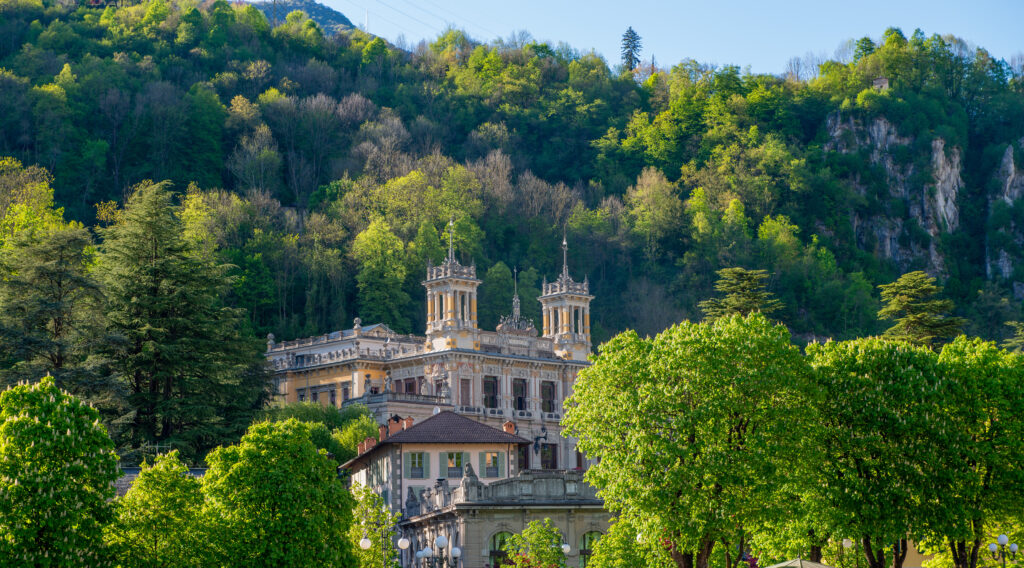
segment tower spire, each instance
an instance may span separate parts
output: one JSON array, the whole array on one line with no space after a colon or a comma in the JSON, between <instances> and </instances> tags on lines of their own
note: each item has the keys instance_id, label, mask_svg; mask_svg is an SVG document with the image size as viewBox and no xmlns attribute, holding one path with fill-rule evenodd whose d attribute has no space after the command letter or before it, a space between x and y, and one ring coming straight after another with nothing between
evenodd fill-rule
<instances>
[{"instance_id":1,"label":"tower spire","mask_svg":"<svg viewBox=\"0 0 1024 568\"><path fill-rule=\"evenodd\" d=\"M452 215L449 222L448 226L449 232L449 243L448 260L454 260L453 236L454 230L454 215Z\"/></svg>"},{"instance_id":2,"label":"tower spire","mask_svg":"<svg viewBox=\"0 0 1024 568\"><path fill-rule=\"evenodd\" d=\"M514 269L514 285L513 308L513 314L512 316L513 320L518 321L520 318L521 310L520 299L518 295L517 278L518 271L516 266Z\"/></svg>"},{"instance_id":3,"label":"tower spire","mask_svg":"<svg viewBox=\"0 0 1024 568\"><path fill-rule=\"evenodd\" d=\"M568 279L567 254L568 246L566 236L564 231L562 244L563 254L563 264L562 275Z\"/></svg>"}]
</instances>

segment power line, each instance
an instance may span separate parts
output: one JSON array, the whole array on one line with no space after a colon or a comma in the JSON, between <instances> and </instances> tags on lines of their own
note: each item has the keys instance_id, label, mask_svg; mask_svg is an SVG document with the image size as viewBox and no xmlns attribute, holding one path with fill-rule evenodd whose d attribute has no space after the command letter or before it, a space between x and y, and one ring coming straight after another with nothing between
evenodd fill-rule
<instances>
[{"instance_id":1,"label":"power line","mask_svg":"<svg viewBox=\"0 0 1024 568\"><path fill-rule=\"evenodd\" d=\"M415 35L416 34L404 26L390 19L385 17L377 12L371 11L367 8L358 4L352 0L344 0L357 8L364 10L367 14L371 14L380 19L393 25L403 31L411 35ZM371 33L367 28L366 33Z\"/></svg>"},{"instance_id":2,"label":"power line","mask_svg":"<svg viewBox=\"0 0 1024 568\"><path fill-rule=\"evenodd\" d=\"M417 22L427 27L436 32L442 31L434 26L423 21L388 4L387 4L381 0L375 0L380 4L396 12L397 13Z\"/></svg>"},{"instance_id":3,"label":"power line","mask_svg":"<svg viewBox=\"0 0 1024 568\"><path fill-rule=\"evenodd\" d=\"M441 6L429 0L420 0L420 1L428 4L444 12L451 14L457 18L482 30L487 33L492 35L495 39L500 38L501 35L477 23L466 18L455 12Z\"/></svg>"}]
</instances>

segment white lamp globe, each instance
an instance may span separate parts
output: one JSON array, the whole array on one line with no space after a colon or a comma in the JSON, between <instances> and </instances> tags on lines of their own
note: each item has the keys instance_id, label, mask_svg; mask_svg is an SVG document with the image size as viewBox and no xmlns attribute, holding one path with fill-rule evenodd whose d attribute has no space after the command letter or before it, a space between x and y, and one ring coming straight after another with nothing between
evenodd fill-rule
<instances>
[{"instance_id":1,"label":"white lamp globe","mask_svg":"<svg viewBox=\"0 0 1024 568\"><path fill-rule=\"evenodd\" d=\"M638 532L636 536L636 541L638 544L642 542L642 533L640 533Z\"/></svg>"},{"instance_id":2,"label":"white lamp globe","mask_svg":"<svg viewBox=\"0 0 1024 568\"><path fill-rule=\"evenodd\" d=\"M1011 546L1009 547L1012 554L1016 554L1018 551L1018 545L1015 543L1009 545Z\"/></svg>"},{"instance_id":3,"label":"white lamp globe","mask_svg":"<svg viewBox=\"0 0 1024 568\"><path fill-rule=\"evenodd\" d=\"M461 557L462 551L459 547L455 546L453 546L451 552L451 557L457 559Z\"/></svg>"},{"instance_id":4,"label":"white lamp globe","mask_svg":"<svg viewBox=\"0 0 1024 568\"><path fill-rule=\"evenodd\" d=\"M853 544L852 540L848 538L844 538L842 541L842 546L847 549L852 548Z\"/></svg>"},{"instance_id":5,"label":"white lamp globe","mask_svg":"<svg viewBox=\"0 0 1024 568\"><path fill-rule=\"evenodd\" d=\"M422 559L424 555L424 551L422 550L420 550L415 553L415 557L418 559Z\"/></svg>"},{"instance_id":6,"label":"white lamp globe","mask_svg":"<svg viewBox=\"0 0 1024 568\"><path fill-rule=\"evenodd\" d=\"M994 553L996 552L998 548L997 544L994 543L990 543L988 547L990 551L990 552Z\"/></svg>"},{"instance_id":7,"label":"white lamp globe","mask_svg":"<svg viewBox=\"0 0 1024 568\"><path fill-rule=\"evenodd\" d=\"M401 550L405 550L409 548L410 544L410 543L409 539L403 537L398 540L397 545Z\"/></svg>"},{"instance_id":8,"label":"white lamp globe","mask_svg":"<svg viewBox=\"0 0 1024 568\"><path fill-rule=\"evenodd\" d=\"M1007 535L1005 534L1000 534L997 539L998 544L1004 546L1008 543L1009 540Z\"/></svg>"},{"instance_id":9,"label":"white lamp globe","mask_svg":"<svg viewBox=\"0 0 1024 568\"><path fill-rule=\"evenodd\" d=\"M564 554L568 555L571 549L570 545L566 543L561 544L561 549Z\"/></svg>"},{"instance_id":10,"label":"white lamp globe","mask_svg":"<svg viewBox=\"0 0 1024 568\"><path fill-rule=\"evenodd\" d=\"M433 555L433 550L430 548L428 548L423 550L423 557L426 558L431 558Z\"/></svg>"},{"instance_id":11,"label":"white lamp globe","mask_svg":"<svg viewBox=\"0 0 1024 568\"><path fill-rule=\"evenodd\" d=\"M359 542L360 549L367 550L372 546L372 543L368 538L364 537Z\"/></svg>"},{"instance_id":12,"label":"white lamp globe","mask_svg":"<svg viewBox=\"0 0 1024 568\"><path fill-rule=\"evenodd\" d=\"M436 537L434 542L435 546L439 548L446 548L448 544L448 539L444 535L440 535Z\"/></svg>"}]
</instances>

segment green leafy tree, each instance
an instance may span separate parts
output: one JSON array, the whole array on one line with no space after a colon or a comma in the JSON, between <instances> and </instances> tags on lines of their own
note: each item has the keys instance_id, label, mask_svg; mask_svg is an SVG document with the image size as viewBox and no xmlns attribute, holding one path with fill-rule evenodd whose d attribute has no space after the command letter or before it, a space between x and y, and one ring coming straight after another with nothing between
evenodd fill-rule
<instances>
[{"instance_id":1,"label":"green leafy tree","mask_svg":"<svg viewBox=\"0 0 1024 568\"><path fill-rule=\"evenodd\" d=\"M1002 347L1015 353L1021 353L1024 349L1024 322L1011 321L1006 324L1014 329L1014 335L1008 338L1003 342Z\"/></svg>"},{"instance_id":2,"label":"green leafy tree","mask_svg":"<svg viewBox=\"0 0 1024 568\"><path fill-rule=\"evenodd\" d=\"M772 293L767 291L765 282L769 276L765 270L748 270L737 266L716 271L719 276L714 289L725 294L724 298L713 298L699 303L700 308L704 311L707 321L713 321L720 318L735 315L746 316L755 312L769 314L782 308L782 304Z\"/></svg>"},{"instance_id":3,"label":"green leafy tree","mask_svg":"<svg viewBox=\"0 0 1024 568\"><path fill-rule=\"evenodd\" d=\"M568 435L578 438L580 450L599 461L586 472L586 481L599 489L609 509L627 514L639 532L662 541L676 566L706 568L716 541L737 542L742 526L780 517L786 510L778 504L779 488L813 457L813 448L804 447L808 425L814 420L806 402L810 387L808 367L784 326L772 324L763 314L754 313L745 318L733 316L702 324L683 322L650 339L642 339L634 332L624 332L606 343L590 367L582 370L567 405L563 424Z\"/></svg>"},{"instance_id":4,"label":"green leafy tree","mask_svg":"<svg viewBox=\"0 0 1024 568\"><path fill-rule=\"evenodd\" d=\"M337 475L335 462L327 458L325 451L316 449L310 439L310 426L292 419L283 422L254 424L237 445L216 448L207 457L209 468L203 479L203 493L205 498L204 519L210 528L208 537L213 549L209 564L240 565L256 567L353 566L357 563L348 537L353 505L352 496Z\"/></svg>"},{"instance_id":5,"label":"green leafy tree","mask_svg":"<svg viewBox=\"0 0 1024 568\"><path fill-rule=\"evenodd\" d=\"M669 568L675 565L661 539L657 534L645 535L639 532L631 521L620 516L613 519L608 531L601 537L593 548L591 556L587 561L586 568Z\"/></svg>"},{"instance_id":6,"label":"green leafy tree","mask_svg":"<svg viewBox=\"0 0 1024 568\"><path fill-rule=\"evenodd\" d=\"M355 483L351 490L355 501L353 516L359 522L352 522L348 532L348 541L355 551L359 562L358 566L365 568L399 567L399 554L396 544L396 533L395 528L401 516L399 513L392 513L381 497L370 488ZM371 546L365 551L358 545L363 538L369 539Z\"/></svg>"},{"instance_id":7,"label":"green leafy tree","mask_svg":"<svg viewBox=\"0 0 1024 568\"><path fill-rule=\"evenodd\" d=\"M511 313L514 286L512 270L503 262L498 262L488 269L484 275L481 287L481 295L479 305L479 321L481 329L495 329L500 320L501 316Z\"/></svg>"},{"instance_id":8,"label":"green leafy tree","mask_svg":"<svg viewBox=\"0 0 1024 568\"><path fill-rule=\"evenodd\" d=\"M404 290L402 285L406 276L406 267L403 261L404 246L401 240L392 232L387 222L379 218L372 221L368 227L355 238L352 247L352 254L359 266L357 276L359 316L367 323L385 323L397 331L402 332L410 332L410 322L404 311L409 301L408 295Z\"/></svg>"},{"instance_id":9,"label":"green leafy tree","mask_svg":"<svg viewBox=\"0 0 1024 568\"><path fill-rule=\"evenodd\" d=\"M542 521L536 520L530 522L522 532L510 536L504 543L502 549L507 555L507 564L516 568L564 568L566 559L562 547L564 539L560 531L552 523L550 518L546 518Z\"/></svg>"},{"instance_id":10,"label":"green leafy tree","mask_svg":"<svg viewBox=\"0 0 1024 568\"><path fill-rule=\"evenodd\" d=\"M921 271L915 271L903 275L893 283L880 285L883 306L878 313L879 319L894 320L895 324L884 332L883 336L919 345L931 347L945 339L958 335L966 320L948 315L954 306L953 301L936 297L942 292L942 288L935 284L935 278Z\"/></svg>"},{"instance_id":11,"label":"green leafy tree","mask_svg":"<svg viewBox=\"0 0 1024 568\"><path fill-rule=\"evenodd\" d=\"M379 435L379 431L377 421L371 415L365 414L350 422L340 429L335 429L332 433L332 437L340 446L343 452L338 454L338 459L343 463L356 456L358 445L368 438L378 439Z\"/></svg>"},{"instance_id":12,"label":"green leafy tree","mask_svg":"<svg viewBox=\"0 0 1024 568\"><path fill-rule=\"evenodd\" d=\"M1000 349L992 342L961 336L943 347L939 357L939 366L954 388L943 401L944 410L956 420L949 435L955 441L942 447L952 455L943 477L932 478L931 483L939 489L938 498L949 507L948 515L939 518L928 526L926 542L934 549L949 556L955 568L976 568L993 531L1006 531L1006 525L1021 521L1017 504L1024 499L1024 471L1019 466L1017 442L1024 438L1024 418L1019 410L1024 406L1024 368L1022 358Z\"/></svg>"},{"instance_id":13,"label":"green leafy tree","mask_svg":"<svg viewBox=\"0 0 1024 568\"><path fill-rule=\"evenodd\" d=\"M207 558L201 516L203 498L200 481L189 474L187 467L180 461L177 450L158 456L153 464L143 463L139 474L124 497L116 501L116 519L107 532L107 540L118 553L123 568L192 567L205 566Z\"/></svg>"},{"instance_id":14,"label":"green leafy tree","mask_svg":"<svg viewBox=\"0 0 1024 568\"><path fill-rule=\"evenodd\" d=\"M631 71L639 65L642 43L640 35L631 26L623 33L621 44L622 65L626 71Z\"/></svg>"},{"instance_id":15,"label":"green leafy tree","mask_svg":"<svg viewBox=\"0 0 1024 568\"><path fill-rule=\"evenodd\" d=\"M6 389L0 396L0 555L5 566L112 566L112 559L103 542L102 530L113 518L113 483L119 476L113 443L99 420L99 412L58 388L50 376L35 384L25 384Z\"/></svg>"},{"instance_id":16,"label":"green leafy tree","mask_svg":"<svg viewBox=\"0 0 1024 568\"><path fill-rule=\"evenodd\" d=\"M906 557L908 538L920 539L930 522L947 519L953 504L937 496L957 485L948 473L955 470L951 448L958 448L963 438L947 408L955 385L939 366L937 355L926 348L883 339L871 338L809 345L807 352L821 389L816 436L828 458L818 465L813 501L820 534L830 534L834 539L849 538L858 540L869 568L901 567Z\"/></svg>"},{"instance_id":17,"label":"green leafy tree","mask_svg":"<svg viewBox=\"0 0 1024 568\"><path fill-rule=\"evenodd\" d=\"M266 399L268 383L260 345L244 330L241 311L225 307L222 297L230 284L227 268L204 257L184 238L184 227L166 184L145 183L137 188L114 224L102 231L104 238L99 264L106 293L106 314L109 332L116 336L109 353L115 369L127 384L130 405L135 412L129 431L129 443L135 448L158 442L181 448L186 456L194 457L216 444L239 436Z\"/></svg>"}]
</instances>

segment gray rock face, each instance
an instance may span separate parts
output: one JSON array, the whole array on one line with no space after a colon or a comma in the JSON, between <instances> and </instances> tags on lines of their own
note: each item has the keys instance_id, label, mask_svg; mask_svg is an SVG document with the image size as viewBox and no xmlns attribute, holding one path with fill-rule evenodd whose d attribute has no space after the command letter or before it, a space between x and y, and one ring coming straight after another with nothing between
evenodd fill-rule
<instances>
[{"instance_id":1,"label":"gray rock face","mask_svg":"<svg viewBox=\"0 0 1024 568\"><path fill-rule=\"evenodd\" d=\"M930 158L926 171L918 172L920 161L912 160L907 164L896 159L901 147L908 153L914 140L900 135L894 125L883 118L876 118L868 124L837 114L829 117L827 124L831 139L825 149L843 153L854 153L867 150L870 162L885 171L887 193L884 197L891 203L902 203L903 214L898 216L887 213L852 216L858 246L879 256L894 261L904 272L920 265L933 275L945 272L945 260L937 246L942 234L955 231L959 226L958 200L963 188L961 152L957 147L947 148L944 139L932 140ZM855 187L862 196L867 196L867 186L855 179ZM921 184L918 180L925 175L931 181Z\"/></svg>"},{"instance_id":2,"label":"gray rock face","mask_svg":"<svg viewBox=\"0 0 1024 568\"><path fill-rule=\"evenodd\" d=\"M1024 249L1024 219L1017 218L1014 213L1020 211L1020 203L1024 196L1024 173L1015 162L1015 146L1024 148L1024 137L1015 144L1007 147L995 176L995 190L989 197L990 227L986 237L986 274L989 279L1009 279L1016 299L1024 299L1024 282L1019 282L1014 277L1015 268L1024 260L1021 253ZM1005 214L1008 208L1012 211L1010 215Z\"/></svg>"}]
</instances>

